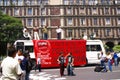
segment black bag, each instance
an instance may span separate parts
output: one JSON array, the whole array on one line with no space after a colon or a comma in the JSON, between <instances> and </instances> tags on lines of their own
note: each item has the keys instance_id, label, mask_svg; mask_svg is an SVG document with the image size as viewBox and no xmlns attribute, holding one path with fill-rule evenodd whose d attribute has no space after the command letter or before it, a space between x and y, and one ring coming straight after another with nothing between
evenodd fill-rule
<instances>
[{"instance_id":1,"label":"black bag","mask_svg":"<svg viewBox=\"0 0 120 80\"><path fill-rule=\"evenodd\" d=\"M100 66L96 66L94 70L96 72L100 72L105 68L101 66Z\"/></svg>"}]
</instances>

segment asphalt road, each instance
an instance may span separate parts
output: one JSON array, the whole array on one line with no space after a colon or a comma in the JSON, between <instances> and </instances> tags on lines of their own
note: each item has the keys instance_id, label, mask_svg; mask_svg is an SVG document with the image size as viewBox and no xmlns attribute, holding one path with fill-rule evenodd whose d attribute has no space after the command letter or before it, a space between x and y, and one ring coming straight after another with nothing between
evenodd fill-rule
<instances>
[{"instance_id":1,"label":"asphalt road","mask_svg":"<svg viewBox=\"0 0 120 80\"><path fill-rule=\"evenodd\" d=\"M37 70L36 73L33 69L33 72L32 70L30 76L31 80L120 80L120 64L118 67L114 67L113 65L113 70L111 73L110 71L106 72L94 72L94 70L95 66L80 67L75 67L74 72L76 75L74 76L67 76L66 68L65 71L65 76L61 77L59 73L59 68L55 69L42 69L42 72L38 72Z\"/></svg>"}]
</instances>

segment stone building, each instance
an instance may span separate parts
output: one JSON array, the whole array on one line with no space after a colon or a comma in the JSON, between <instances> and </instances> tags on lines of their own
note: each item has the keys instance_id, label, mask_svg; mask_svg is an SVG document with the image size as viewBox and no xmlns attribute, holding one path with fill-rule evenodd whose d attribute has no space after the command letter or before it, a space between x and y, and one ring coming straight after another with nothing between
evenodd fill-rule
<instances>
[{"instance_id":1,"label":"stone building","mask_svg":"<svg viewBox=\"0 0 120 80\"><path fill-rule=\"evenodd\" d=\"M103 44L108 44L112 45L112 46L116 44L120 44L120 0L0 0L0 11L1 9L3 13L19 18L22 20L23 26L27 26L32 35L33 27L38 26L39 28L39 35L42 40L43 35L42 32L42 28L43 26L47 26L48 28L49 39L56 39L56 33L55 29L59 26L63 29L64 37L63 39L73 38L74 39L82 39L85 34L88 38L88 39L93 36L95 40L96 39L100 39L105 43Z\"/></svg>"}]
</instances>

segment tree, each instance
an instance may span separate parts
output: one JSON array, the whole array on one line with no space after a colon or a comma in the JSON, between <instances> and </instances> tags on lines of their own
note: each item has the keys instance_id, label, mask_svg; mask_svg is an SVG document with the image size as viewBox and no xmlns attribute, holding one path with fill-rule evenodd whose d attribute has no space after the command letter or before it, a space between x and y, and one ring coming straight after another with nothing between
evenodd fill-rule
<instances>
[{"instance_id":1,"label":"tree","mask_svg":"<svg viewBox=\"0 0 120 80\"><path fill-rule=\"evenodd\" d=\"M8 47L8 44L13 42L18 39L22 36L22 24L21 20L13 17L11 16L7 16L9 15L3 14L0 10L0 55L5 55Z\"/></svg>"},{"instance_id":2,"label":"tree","mask_svg":"<svg viewBox=\"0 0 120 80\"><path fill-rule=\"evenodd\" d=\"M120 45L117 45L113 47L113 50L116 52L120 52Z\"/></svg>"},{"instance_id":3,"label":"tree","mask_svg":"<svg viewBox=\"0 0 120 80\"><path fill-rule=\"evenodd\" d=\"M11 42L15 41L17 39L21 36L22 36L22 24L21 20L7 15L2 13L1 11L0 13L0 41Z\"/></svg>"}]
</instances>

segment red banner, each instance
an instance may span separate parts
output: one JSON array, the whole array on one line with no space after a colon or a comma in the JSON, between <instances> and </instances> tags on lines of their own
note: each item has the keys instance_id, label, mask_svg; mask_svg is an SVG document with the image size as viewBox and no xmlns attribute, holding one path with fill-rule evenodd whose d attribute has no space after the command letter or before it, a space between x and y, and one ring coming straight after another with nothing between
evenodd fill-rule
<instances>
[{"instance_id":1,"label":"red banner","mask_svg":"<svg viewBox=\"0 0 120 80\"><path fill-rule=\"evenodd\" d=\"M59 66L57 60L60 52L63 52L65 57L69 52L72 52L72 54L74 58L74 65L77 66L85 65L86 63L86 41L84 40L33 40L34 45L34 49L36 60L39 56L41 59L41 63L42 67L46 68L51 67L57 67Z\"/></svg>"}]
</instances>

